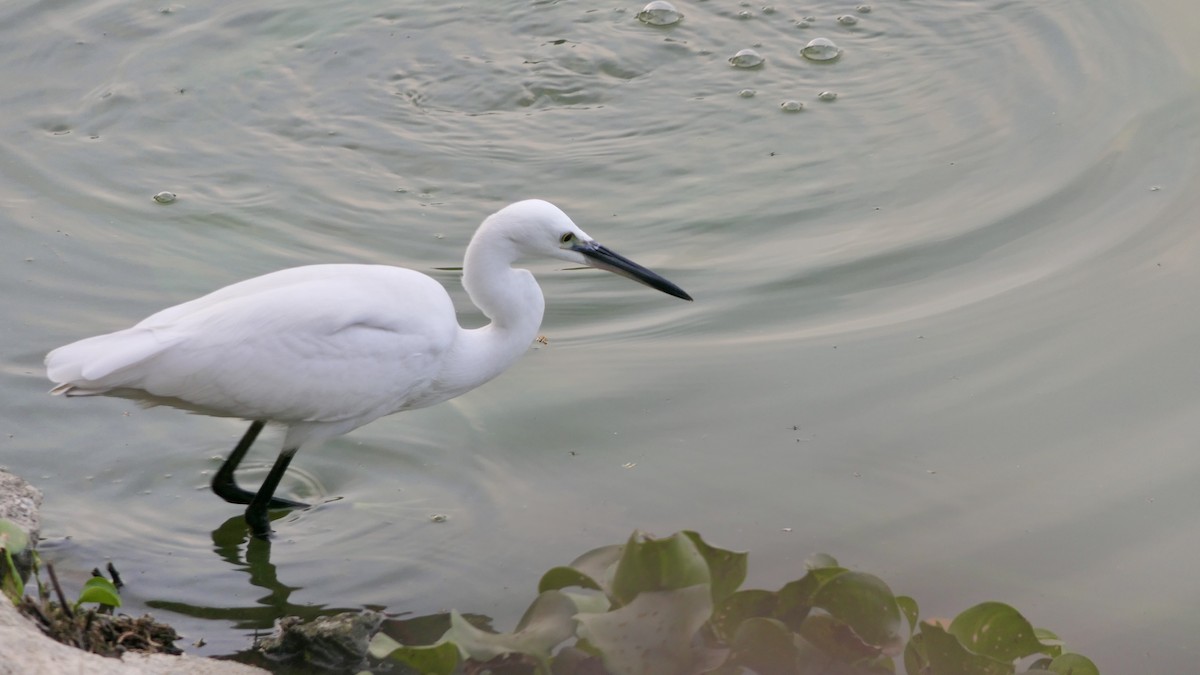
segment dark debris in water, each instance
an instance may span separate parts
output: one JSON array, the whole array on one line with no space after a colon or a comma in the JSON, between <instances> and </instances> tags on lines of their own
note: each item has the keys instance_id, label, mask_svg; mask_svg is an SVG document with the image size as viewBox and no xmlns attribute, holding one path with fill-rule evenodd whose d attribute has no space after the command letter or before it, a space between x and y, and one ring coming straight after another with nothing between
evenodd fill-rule
<instances>
[{"instance_id":1,"label":"dark debris in water","mask_svg":"<svg viewBox=\"0 0 1200 675\"><path fill-rule=\"evenodd\" d=\"M103 614L95 610L76 613L53 601L42 601L26 596L18 607L19 611L41 629L44 634L61 643L103 656L119 658L125 652L160 653L178 655L183 652L173 644L181 638L172 627L158 622L148 615L138 618L122 615Z\"/></svg>"}]
</instances>

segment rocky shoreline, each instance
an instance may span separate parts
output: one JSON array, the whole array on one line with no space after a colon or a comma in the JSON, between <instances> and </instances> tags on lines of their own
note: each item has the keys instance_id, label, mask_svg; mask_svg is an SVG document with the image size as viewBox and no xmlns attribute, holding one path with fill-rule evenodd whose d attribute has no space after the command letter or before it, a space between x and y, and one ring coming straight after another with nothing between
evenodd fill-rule
<instances>
[{"instance_id":1,"label":"rocky shoreline","mask_svg":"<svg viewBox=\"0 0 1200 675\"><path fill-rule=\"evenodd\" d=\"M189 655L145 654L127 652L120 658L104 657L59 643L45 635L8 600L0 596L0 675L57 675L61 673L87 673L91 675L263 675L269 671L239 663ZM0 516L16 524L29 535L32 549L36 544L40 531L39 509L42 499L42 492L8 470L0 469Z\"/></svg>"}]
</instances>

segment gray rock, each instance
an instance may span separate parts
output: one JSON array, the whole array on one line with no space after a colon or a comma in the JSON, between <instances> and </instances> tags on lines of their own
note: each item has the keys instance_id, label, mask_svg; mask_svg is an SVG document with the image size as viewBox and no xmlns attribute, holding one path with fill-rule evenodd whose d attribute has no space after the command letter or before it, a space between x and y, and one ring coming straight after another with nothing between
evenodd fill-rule
<instances>
[{"instance_id":1,"label":"gray rock","mask_svg":"<svg viewBox=\"0 0 1200 675\"><path fill-rule=\"evenodd\" d=\"M42 493L23 479L0 467L0 518L9 520L25 531L29 538L28 548L14 556L14 562L22 579L27 579L31 569L33 552L40 533L40 523L39 510L42 500ZM1 579L8 570L0 570Z\"/></svg>"},{"instance_id":2,"label":"gray rock","mask_svg":"<svg viewBox=\"0 0 1200 675\"><path fill-rule=\"evenodd\" d=\"M42 501L42 493L23 479L0 467L0 518L7 518L20 526L31 536L31 540L35 543L40 532L39 508Z\"/></svg>"},{"instance_id":3,"label":"gray rock","mask_svg":"<svg viewBox=\"0 0 1200 675\"><path fill-rule=\"evenodd\" d=\"M302 659L306 663L330 670L348 670L358 668L366 658L370 639L379 628L385 617L379 612L365 610L361 612L346 612L332 616L320 617L306 624L298 617L284 617L277 622L275 633L259 642L258 648L272 660L283 661Z\"/></svg>"}]
</instances>

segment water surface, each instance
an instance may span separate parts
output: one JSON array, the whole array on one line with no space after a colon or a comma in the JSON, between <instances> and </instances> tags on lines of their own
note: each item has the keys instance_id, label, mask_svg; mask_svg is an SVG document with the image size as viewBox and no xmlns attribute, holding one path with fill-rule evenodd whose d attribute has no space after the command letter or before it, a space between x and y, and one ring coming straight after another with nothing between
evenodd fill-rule
<instances>
[{"instance_id":1,"label":"water surface","mask_svg":"<svg viewBox=\"0 0 1200 675\"><path fill-rule=\"evenodd\" d=\"M852 27L834 21L854 6L825 1L773 12L711 0L678 4L685 20L664 28L637 22L640 6L542 2L161 4L102 2L20 3L0 12L0 235L3 239L0 461L45 489L45 551L72 580L109 558L126 574L129 613L152 607L211 655L236 652L280 614L369 605L421 614L453 607L515 621L543 570L631 532L697 529L718 545L751 550L751 583L772 588L800 575L802 558L821 550L918 598L926 615L951 615L985 598L1009 602L1112 672L1187 672L1195 620L1200 411L1197 377L1200 138L1198 10L1183 1L917 2L877 4ZM600 273L536 265L548 302L542 345L500 379L447 405L387 418L299 456L281 489L320 506L278 520L269 566L242 542L237 510L208 493L206 483L245 425L112 401L48 398L40 359L56 345L130 324L158 309L258 273L313 262L388 262L426 271L449 287L467 323L479 324L453 269L480 218L525 196L554 200L595 238L672 278L697 298L689 305ZM809 62L799 51L812 37L832 38L844 53L831 63ZM280 436L266 434L249 462L248 484L265 474ZM727 59L747 47L766 57L758 69L732 68ZM783 100L803 101L802 113L782 112ZM167 206L151 198L165 189L179 196Z\"/></svg>"}]
</instances>

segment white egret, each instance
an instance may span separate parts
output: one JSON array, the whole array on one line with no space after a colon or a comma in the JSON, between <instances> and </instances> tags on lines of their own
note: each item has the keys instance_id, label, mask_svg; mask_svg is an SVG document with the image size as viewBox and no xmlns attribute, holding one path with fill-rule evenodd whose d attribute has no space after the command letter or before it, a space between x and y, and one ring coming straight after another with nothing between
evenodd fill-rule
<instances>
[{"instance_id":1,"label":"white egret","mask_svg":"<svg viewBox=\"0 0 1200 675\"><path fill-rule=\"evenodd\" d=\"M466 248L462 281L470 299L491 322L475 330L461 328L447 291L430 277L409 269L383 265L323 264L286 269L236 283L194 300L157 312L131 328L81 340L51 351L44 360L56 395L125 397L147 405L167 405L203 414L246 419L252 424L211 481L212 490L228 502L248 505L244 515L253 534L265 538L270 532L268 509L306 506L273 495L294 454L303 445L333 438L388 414L435 405L484 384L511 366L535 340L544 313L544 296L530 271L512 266L525 257L547 257L615 272L678 298L692 300L685 291L659 275L599 245L556 206L538 199L512 203L484 220ZM233 474L264 425L270 421L287 427L282 450L257 493L238 487Z\"/></svg>"}]
</instances>

